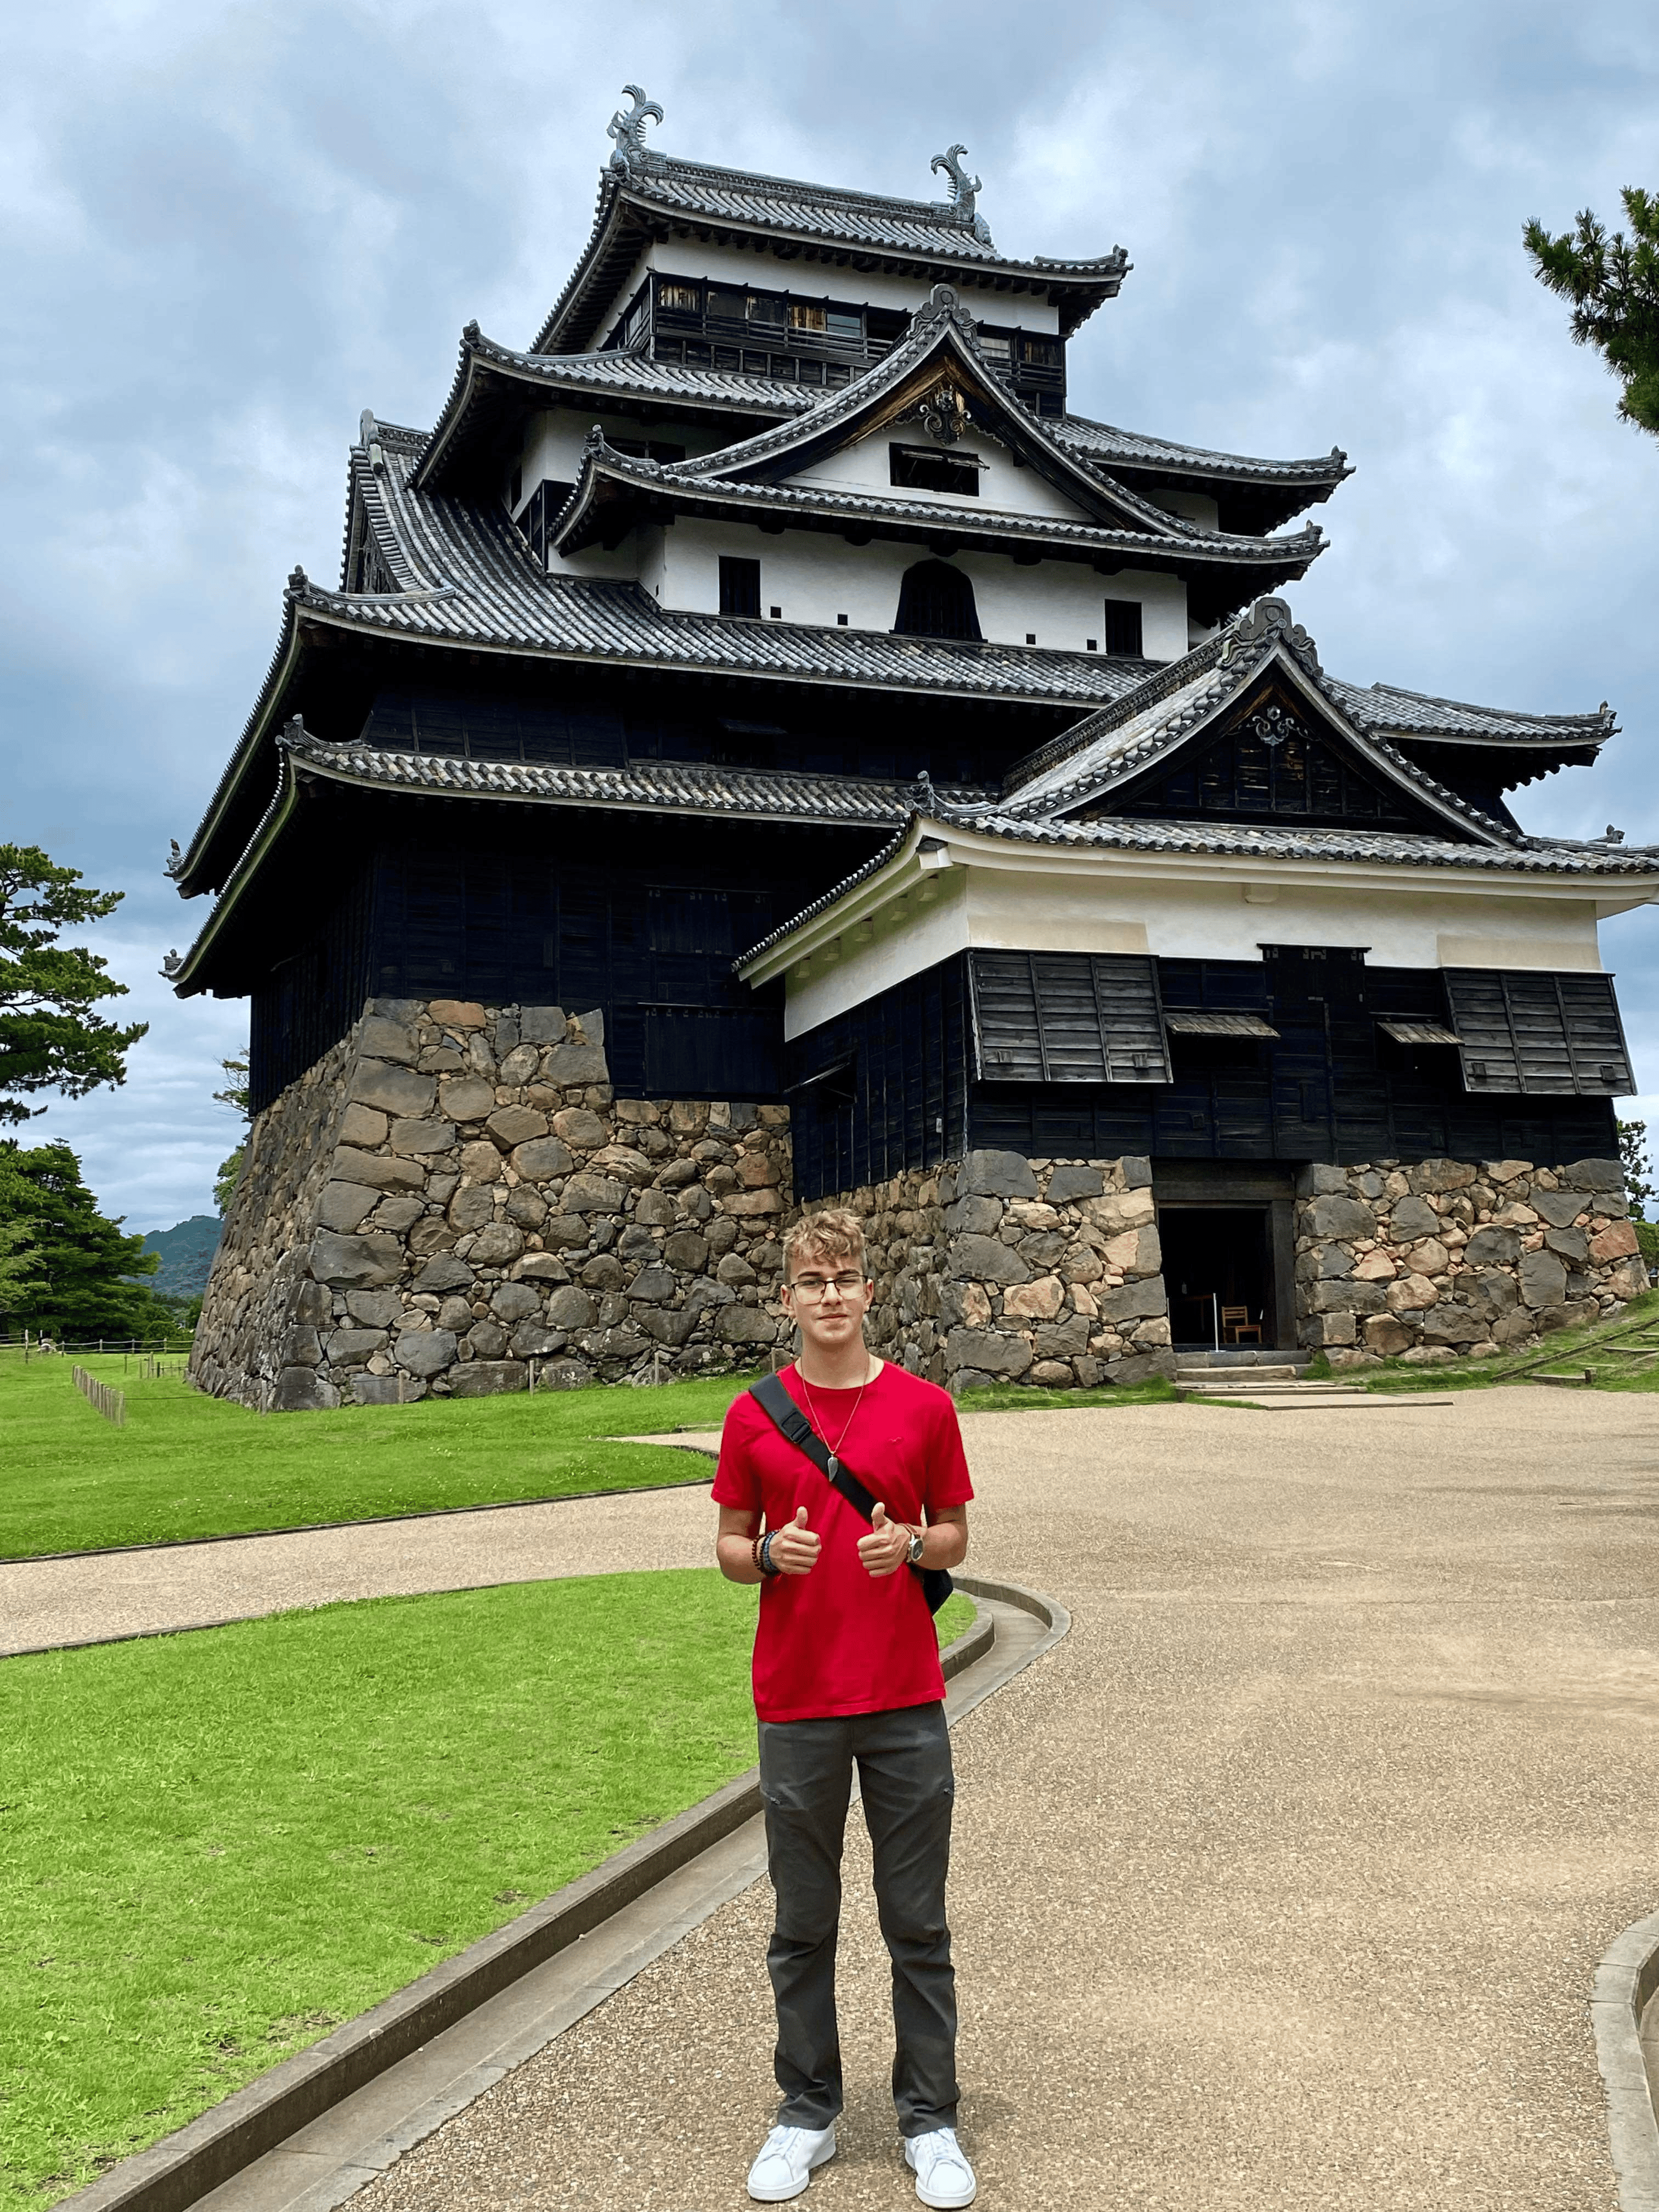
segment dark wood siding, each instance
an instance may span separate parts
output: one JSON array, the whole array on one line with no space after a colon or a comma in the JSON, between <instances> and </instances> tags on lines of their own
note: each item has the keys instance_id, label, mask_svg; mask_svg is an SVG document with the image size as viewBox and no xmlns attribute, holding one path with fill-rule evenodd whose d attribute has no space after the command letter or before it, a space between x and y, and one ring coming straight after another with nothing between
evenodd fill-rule
<instances>
[{"instance_id":1,"label":"dark wood siding","mask_svg":"<svg viewBox=\"0 0 1659 2212\"><path fill-rule=\"evenodd\" d=\"M322 922L298 951L277 963L263 988L252 993L250 1012L249 1085L253 1111L258 1112L335 1044L361 1014L365 1000L371 994L375 910L375 873L366 864L341 891Z\"/></svg>"}]
</instances>

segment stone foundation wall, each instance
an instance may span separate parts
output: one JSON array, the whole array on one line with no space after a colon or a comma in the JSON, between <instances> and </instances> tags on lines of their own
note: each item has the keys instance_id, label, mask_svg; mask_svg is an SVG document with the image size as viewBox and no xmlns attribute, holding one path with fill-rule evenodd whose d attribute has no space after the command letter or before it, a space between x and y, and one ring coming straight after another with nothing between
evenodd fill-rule
<instances>
[{"instance_id":1,"label":"stone foundation wall","mask_svg":"<svg viewBox=\"0 0 1659 2212\"><path fill-rule=\"evenodd\" d=\"M1553 1169L1513 1160L1474 1164L1432 1159L1409 1166L1387 1161L1351 1169L1310 1167L1297 1208L1296 1278L1303 1344L1328 1349L1332 1366L1363 1365L1389 1355L1424 1364L1515 1349L1547 1332L1605 1318L1648 1287L1617 1160L1583 1160Z\"/></svg>"},{"instance_id":2,"label":"stone foundation wall","mask_svg":"<svg viewBox=\"0 0 1659 2212\"><path fill-rule=\"evenodd\" d=\"M600 1018L551 1008L383 1000L371 1001L355 1030L258 1117L205 1297L191 1365L198 1385L265 1411L408 1401L428 1394L473 1396L530 1388L601 1382L647 1382L760 1364L784 1332L773 1295L782 1262L777 1228L791 1201L787 1109L736 1103L616 1099L609 1080Z\"/></svg>"},{"instance_id":3,"label":"stone foundation wall","mask_svg":"<svg viewBox=\"0 0 1659 2212\"><path fill-rule=\"evenodd\" d=\"M1130 1382L1174 1370L1148 1161L1033 1161L1014 1152L977 1152L934 1173L908 1173L820 1204L848 1206L864 1218L876 1291L870 1339L882 1355L956 1391L1012 1380L1054 1389Z\"/></svg>"}]
</instances>

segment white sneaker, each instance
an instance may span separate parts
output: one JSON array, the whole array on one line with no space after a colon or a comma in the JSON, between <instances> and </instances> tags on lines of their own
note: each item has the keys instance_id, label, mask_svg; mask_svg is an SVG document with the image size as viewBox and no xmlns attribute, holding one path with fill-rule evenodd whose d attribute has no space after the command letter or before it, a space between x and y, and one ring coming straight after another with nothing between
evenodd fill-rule
<instances>
[{"instance_id":1,"label":"white sneaker","mask_svg":"<svg viewBox=\"0 0 1659 2212\"><path fill-rule=\"evenodd\" d=\"M932 2208L957 2208L969 2205L976 2195L976 2179L952 2128L941 2128L904 2141L905 2162L916 2172L916 2195L922 2203Z\"/></svg>"},{"instance_id":2,"label":"white sneaker","mask_svg":"<svg viewBox=\"0 0 1659 2212\"><path fill-rule=\"evenodd\" d=\"M781 2124L773 2128L750 2171L747 2185L750 2198L763 2203L781 2203L798 2197L808 2188L812 2170L833 2158L837 2152L834 2124L822 2132ZM967 2203L969 2197L940 2200L952 2203Z\"/></svg>"}]
</instances>

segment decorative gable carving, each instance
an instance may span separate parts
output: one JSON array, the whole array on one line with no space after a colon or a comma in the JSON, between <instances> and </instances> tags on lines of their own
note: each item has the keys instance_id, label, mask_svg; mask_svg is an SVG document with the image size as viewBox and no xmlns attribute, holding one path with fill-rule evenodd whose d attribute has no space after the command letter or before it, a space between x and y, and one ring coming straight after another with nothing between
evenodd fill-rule
<instances>
[{"instance_id":1,"label":"decorative gable carving","mask_svg":"<svg viewBox=\"0 0 1659 2212\"><path fill-rule=\"evenodd\" d=\"M1084 819L1124 815L1179 819L1288 820L1304 824L1447 832L1446 820L1400 791L1286 687L1276 682L1250 696L1219 728L1200 735L1147 775L1078 816Z\"/></svg>"}]
</instances>

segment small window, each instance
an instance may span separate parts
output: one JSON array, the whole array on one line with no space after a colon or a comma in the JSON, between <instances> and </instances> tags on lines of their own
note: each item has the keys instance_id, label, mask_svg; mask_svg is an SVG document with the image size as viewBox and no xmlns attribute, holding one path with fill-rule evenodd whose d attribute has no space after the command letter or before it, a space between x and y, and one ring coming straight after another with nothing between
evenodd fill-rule
<instances>
[{"instance_id":1,"label":"small window","mask_svg":"<svg viewBox=\"0 0 1659 2212\"><path fill-rule=\"evenodd\" d=\"M629 314L623 333L622 343L624 347L631 348L641 339L647 327L649 317L648 301L643 296L635 305Z\"/></svg>"},{"instance_id":2,"label":"small window","mask_svg":"<svg viewBox=\"0 0 1659 2212\"><path fill-rule=\"evenodd\" d=\"M780 621L782 617L782 608L779 605L771 605L769 611L770 619Z\"/></svg>"},{"instance_id":3,"label":"small window","mask_svg":"<svg viewBox=\"0 0 1659 2212\"><path fill-rule=\"evenodd\" d=\"M827 332L828 320L827 310L823 305L792 301L789 304L789 321L792 330L810 333L823 334Z\"/></svg>"},{"instance_id":4,"label":"small window","mask_svg":"<svg viewBox=\"0 0 1659 2212\"><path fill-rule=\"evenodd\" d=\"M750 293L747 297L748 319L750 324L772 328L781 328L785 321L785 301L779 295Z\"/></svg>"},{"instance_id":5,"label":"small window","mask_svg":"<svg viewBox=\"0 0 1659 2212\"><path fill-rule=\"evenodd\" d=\"M1095 652L1098 650L1098 641L1093 638L1085 639L1085 651Z\"/></svg>"},{"instance_id":6,"label":"small window","mask_svg":"<svg viewBox=\"0 0 1659 2212\"><path fill-rule=\"evenodd\" d=\"M1021 359L1029 366L1049 368L1059 368L1064 364L1061 345L1054 339L1022 335L1020 341Z\"/></svg>"},{"instance_id":7,"label":"small window","mask_svg":"<svg viewBox=\"0 0 1659 2212\"><path fill-rule=\"evenodd\" d=\"M861 343L863 336L863 318L860 311L832 309L826 311L827 334L832 339L845 343Z\"/></svg>"},{"instance_id":8,"label":"small window","mask_svg":"<svg viewBox=\"0 0 1659 2212\"><path fill-rule=\"evenodd\" d=\"M837 613L836 621L838 626L845 627L848 625L848 617L845 612Z\"/></svg>"},{"instance_id":9,"label":"small window","mask_svg":"<svg viewBox=\"0 0 1659 2212\"><path fill-rule=\"evenodd\" d=\"M659 304L665 312L696 315L702 313L702 287L696 284L664 282L659 285Z\"/></svg>"},{"instance_id":10,"label":"small window","mask_svg":"<svg viewBox=\"0 0 1659 2212\"><path fill-rule=\"evenodd\" d=\"M1000 365L1011 363L1012 356L1012 335L1006 331L993 331L981 328L978 333L981 348L990 360Z\"/></svg>"},{"instance_id":11,"label":"small window","mask_svg":"<svg viewBox=\"0 0 1659 2212\"><path fill-rule=\"evenodd\" d=\"M1106 599L1103 604L1105 650L1109 655L1125 657L1141 657L1143 653L1142 610L1140 602Z\"/></svg>"},{"instance_id":12,"label":"small window","mask_svg":"<svg viewBox=\"0 0 1659 2212\"><path fill-rule=\"evenodd\" d=\"M1025 641L1028 646L1035 646L1037 642L1036 633L1025 633Z\"/></svg>"},{"instance_id":13,"label":"small window","mask_svg":"<svg viewBox=\"0 0 1659 2212\"><path fill-rule=\"evenodd\" d=\"M710 284L708 298L708 313L710 319L726 322L742 322L746 316L747 295L743 290Z\"/></svg>"},{"instance_id":14,"label":"small window","mask_svg":"<svg viewBox=\"0 0 1659 2212\"><path fill-rule=\"evenodd\" d=\"M890 480L893 485L977 497L981 460L977 455L928 448L894 445L890 447Z\"/></svg>"},{"instance_id":15,"label":"small window","mask_svg":"<svg viewBox=\"0 0 1659 2212\"><path fill-rule=\"evenodd\" d=\"M719 563L720 586L720 610L721 614L759 618L761 609L759 560L737 556L720 556Z\"/></svg>"},{"instance_id":16,"label":"small window","mask_svg":"<svg viewBox=\"0 0 1659 2212\"><path fill-rule=\"evenodd\" d=\"M971 580L964 573L937 560L916 564L905 572L902 583L896 630L899 634L979 641L981 637Z\"/></svg>"}]
</instances>

